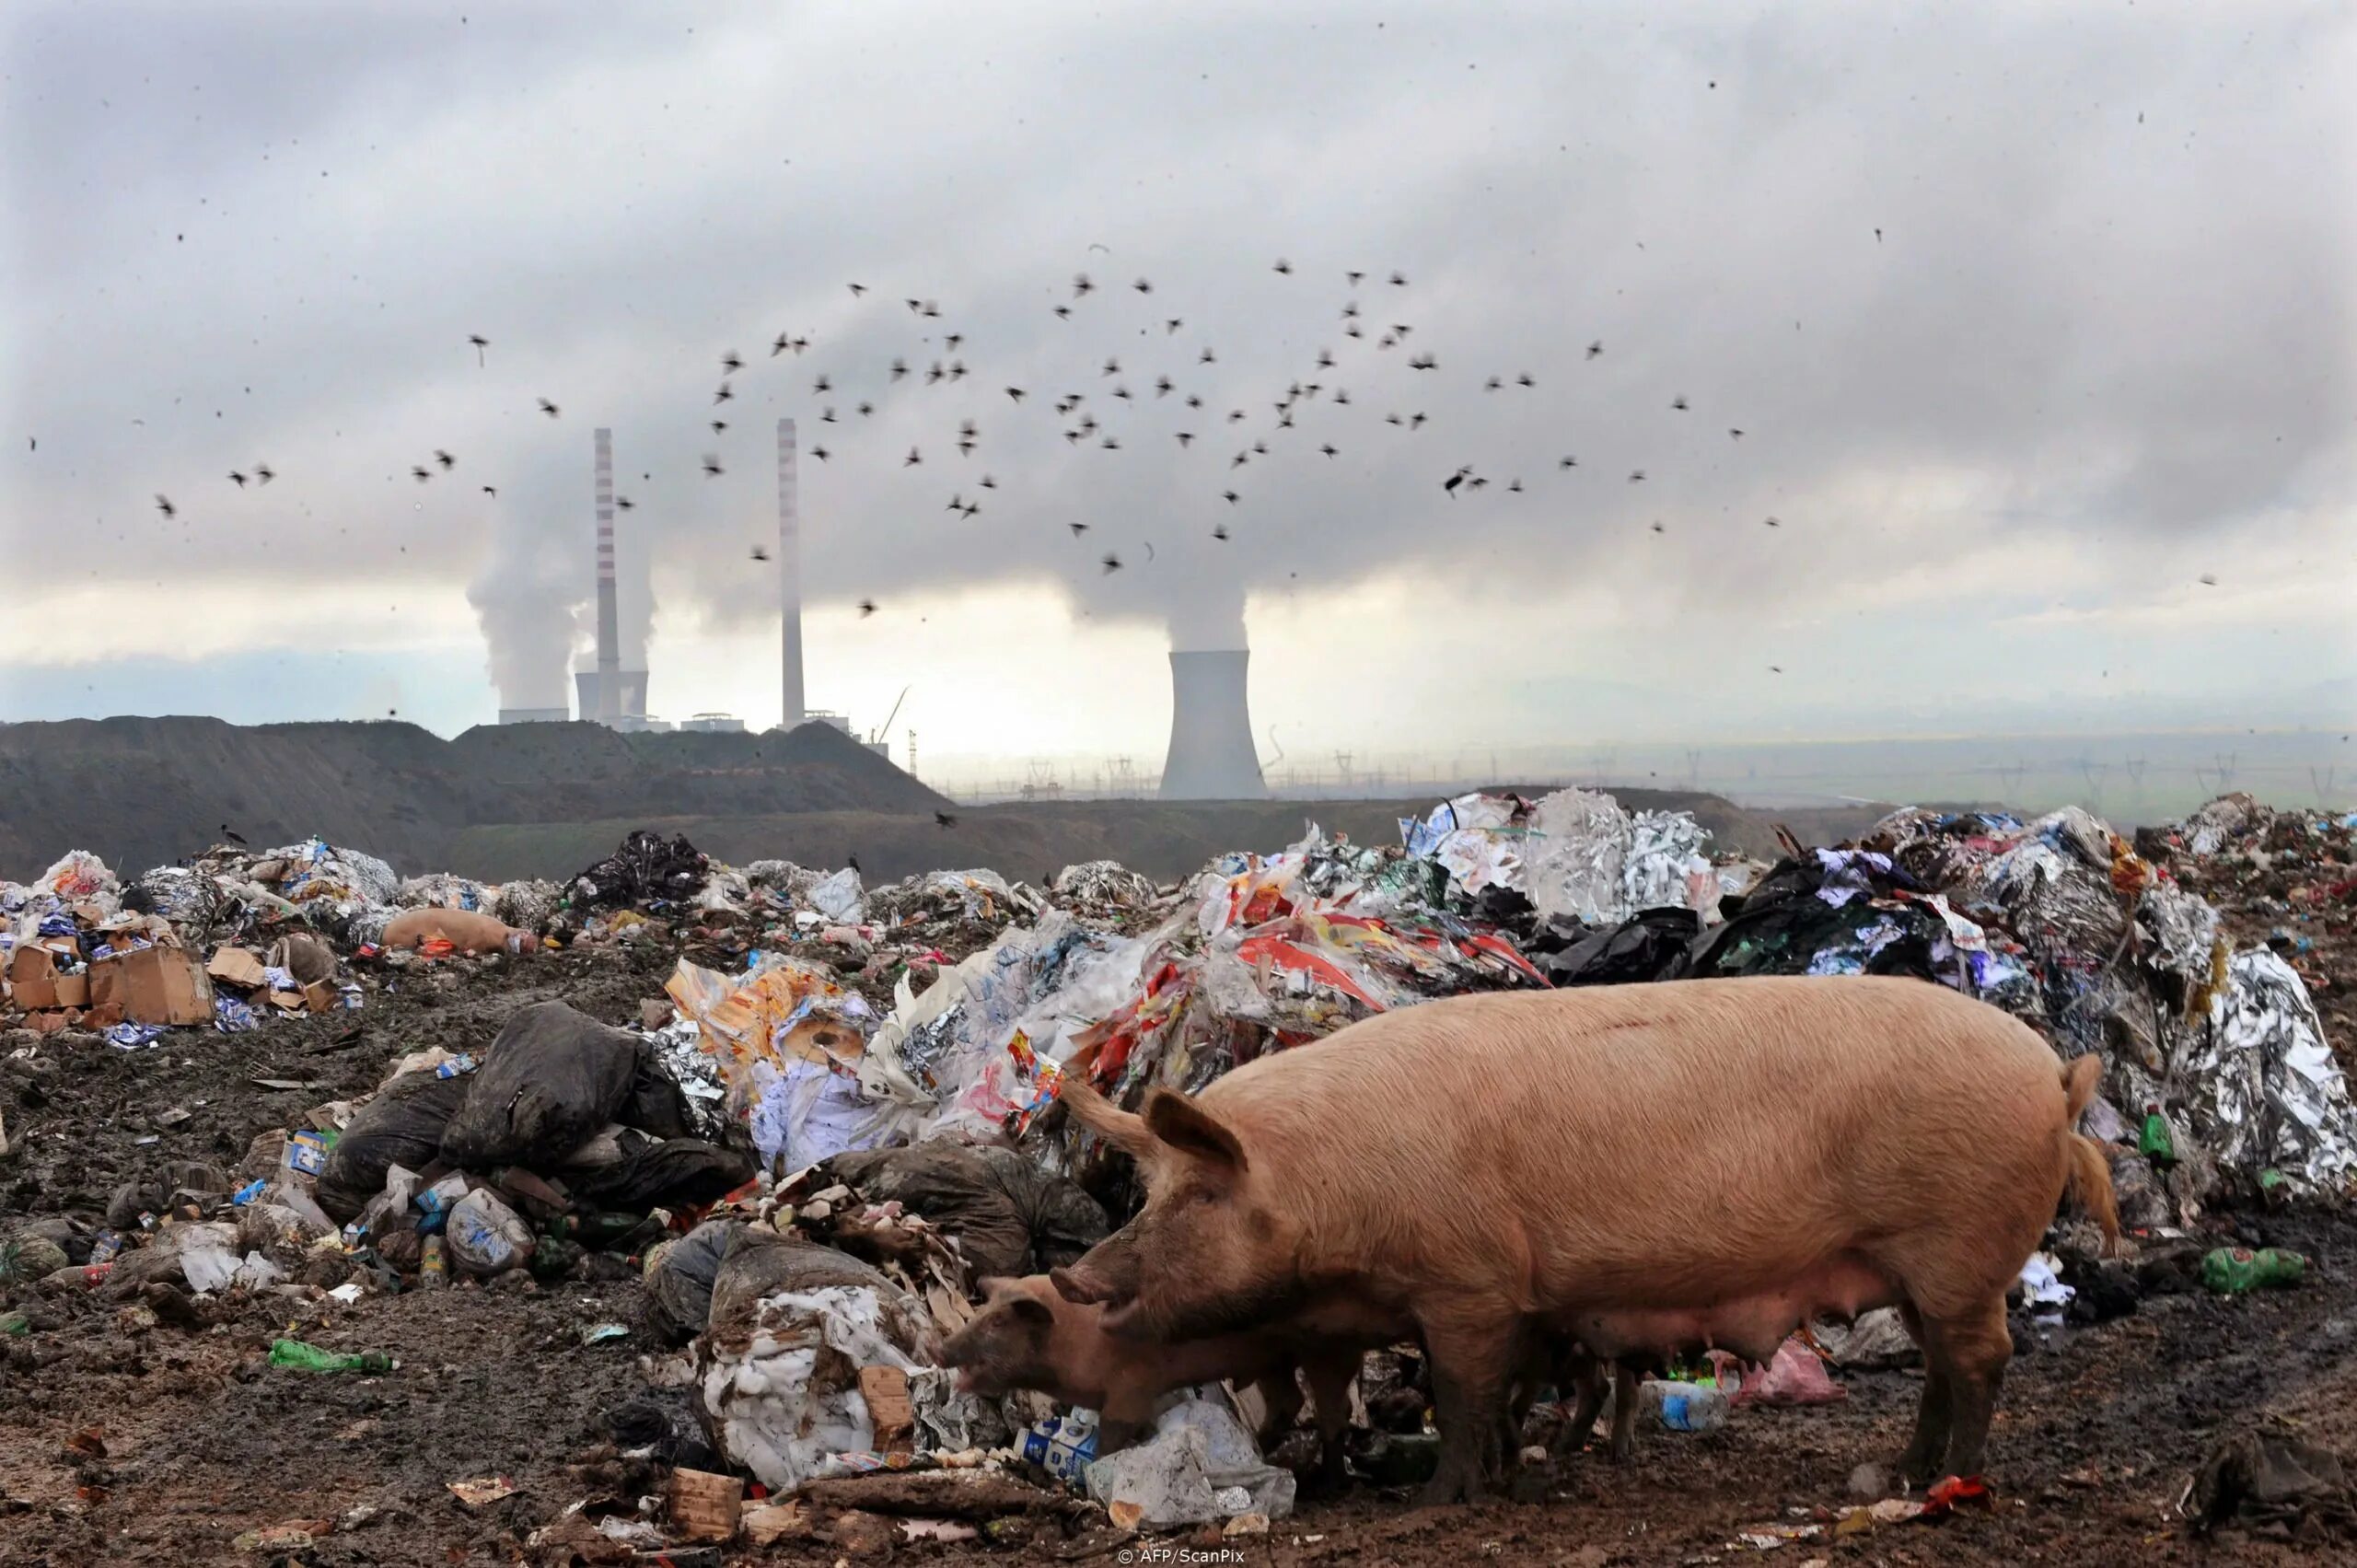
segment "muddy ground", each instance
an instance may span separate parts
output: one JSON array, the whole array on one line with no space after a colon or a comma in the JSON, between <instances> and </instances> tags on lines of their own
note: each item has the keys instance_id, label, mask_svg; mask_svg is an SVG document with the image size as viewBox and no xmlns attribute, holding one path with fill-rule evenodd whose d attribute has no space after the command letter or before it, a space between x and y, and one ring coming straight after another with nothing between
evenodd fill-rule
<instances>
[{"instance_id":1,"label":"muddy ground","mask_svg":"<svg viewBox=\"0 0 2357 1568\"><path fill-rule=\"evenodd\" d=\"M183 1312L80 1295L30 1296L31 1332L0 1340L0 1564L435 1564L521 1561L523 1539L578 1500L660 1490L657 1472L617 1457L607 1412L647 1393L660 1358L633 1279L540 1287L518 1274L497 1286L365 1296L355 1306L233 1292ZM2146 1295L2133 1317L2051 1331L2015 1319L2018 1349L1991 1447L1995 1511L1784 1547L1775 1560L1791 1563L2316 1562L2351 1548L2237 1533L2197 1544L2176 1510L2195 1469L2223 1434L2268 1420L2357 1456L2357 1222L2340 1212L2289 1210L2220 1217L2217 1238L2296 1246L2316 1264L2304 1287L2231 1302L2192 1293ZM0 1099L15 1150L0 1167L0 1229L21 1215L102 1208L114 1186L179 1158L234 1166L255 1133L284 1126L304 1107L372 1087L400 1051L483 1044L514 1005L554 994L615 1022L658 991L668 954L561 956L405 981L357 1016L329 1015L238 1037L181 1033L144 1052L122 1052L89 1036L45 1040L36 1061L1 1063ZM1267 1537L1227 1543L1097 1541L1097 1562L1181 1562L1180 1549L1224 1543L1232 1562L1458 1563L1476 1559L1592 1565L1745 1561L1738 1531L1846 1504L1852 1469L1896 1455L1912 1414L1916 1374L1848 1374L1845 1404L1799 1411L1742 1411L1714 1434L1643 1432L1634 1464L1583 1456L1558 1466L1540 1501L1433 1511L1362 1485L1341 1500L1308 1504ZM311 1376L267 1365L269 1342L284 1334L332 1349L388 1351L400 1365L382 1376ZM898 1546L902 1560L1064 1561L1074 1545L1046 1524L1019 1545ZM858 1551L829 1540L732 1548L725 1561L831 1564ZM301 1519L333 1523L315 1543L287 1551L240 1536ZM454 1497L447 1483L491 1474L513 1480L515 1494L475 1509ZM629 1338L586 1345L585 1329L626 1324ZM315 1087L271 1092L256 1077L296 1078Z\"/></svg>"}]
</instances>

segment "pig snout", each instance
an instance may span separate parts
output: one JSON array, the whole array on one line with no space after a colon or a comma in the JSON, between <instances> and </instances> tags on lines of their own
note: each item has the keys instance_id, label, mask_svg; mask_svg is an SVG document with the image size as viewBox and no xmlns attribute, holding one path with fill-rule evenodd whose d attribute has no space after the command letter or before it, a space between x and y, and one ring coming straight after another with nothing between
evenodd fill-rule
<instances>
[{"instance_id":1,"label":"pig snout","mask_svg":"<svg viewBox=\"0 0 2357 1568\"><path fill-rule=\"evenodd\" d=\"M1119 1295L1112 1283L1095 1270L1085 1260L1075 1264L1052 1270L1050 1277L1059 1294L1067 1301L1085 1306L1102 1306L1113 1303Z\"/></svg>"}]
</instances>

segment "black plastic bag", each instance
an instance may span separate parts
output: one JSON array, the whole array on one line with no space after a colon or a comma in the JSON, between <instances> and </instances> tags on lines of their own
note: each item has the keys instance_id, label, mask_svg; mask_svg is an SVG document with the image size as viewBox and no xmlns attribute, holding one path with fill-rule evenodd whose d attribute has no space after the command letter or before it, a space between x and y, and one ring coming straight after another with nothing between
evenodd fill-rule
<instances>
[{"instance_id":1,"label":"black plastic bag","mask_svg":"<svg viewBox=\"0 0 2357 1568\"><path fill-rule=\"evenodd\" d=\"M682 1088L665 1065L651 1044L642 1040L629 1094L615 1120L661 1139L689 1138L697 1129Z\"/></svg>"},{"instance_id":2,"label":"black plastic bag","mask_svg":"<svg viewBox=\"0 0 2357 1568\"><path fill-rule=\"evenodd\" d=\"M680 834L667 843L658 833L638 829L628 834L615 854L593 865L575 876L569 886L574 901L589 908L610 908L687 901L702 890L707 879L708 860Z\"/></svg>"},{"instance_id":3,"label":"black plastic bag","mask_svg":"<svg viewBox=\"0 0 2357 1568\"><path fill-rule=\"evenodd\" d=\"M868 1202L898 1202L951 1237L976 1277L1029 1274L1069 1264L1109 1233L1104 1209L1073 1180L1044 1172L1011 1149L936 1142L902 1148L839 1154L821 1166L827 1179L848 1185Z\"/></svg>"},{"instance_id":4,"label":"black plastic bag","mask_svg":"<svg viewBox=\"0 0 2357 1568\"><path fill-rule=\"evenodd\" d=\"M467 1095L443 1134L440 1153L456 1166L479 1171L511 1163L537 1168L557 1165L610 1122L632 1094L641 1063L639 1040L625 1031L604 1025L562 1003L547 1002L527 1007L509 1016L480 1068L466 1080Z\"/></svg>"},{"instance_id":5,"label":"black plastic bag","mask_svg":"<svg viewBox=\"0 0 2357 1568\"><path fill-rule=\"evenodd\" d=\"M421 1173L440 1156L445 1132L469 1094L471 1079L467 1076L442 1077L431 1071L414 1071L397 1077L359 1109L330 1152L316 1185L319 1204L331 1218L347 1222L383 1190L388 1168L395 1165Z\"/></svg>"},{"instance_id":6,"label":"black plastic bag","mask_svg":"<svg viewBox=\"0 0 2357 1568\"><path fill-rule=\"evenodd\" d=\"M751 1180L757 1167L746 1153L692 1138L660 1139L629 1126L607 1129L566 1162L562 1173L569 1192L603 1209L638 1212L657 1204L693 1206L711 1202Z\"/></svg>"},{"instance_id":7,"label":"black plastic bag","mask_svg":"<svg viewBox=\"0 0 2357 1568\"><path fill-rule=\"evenodd\" d=\"M1538 966L1557 987L1639 982L1663 979L1682 963L1687 949L1701 930L1700 915L1689 908L1669 907L1647 910L1618 926L1590 934L1561 952L1537 959Z\"/></svg>"},{"instance_id":8,"label":"black plastic bag","mask_svg":"<svg viewBox=\"0 0 2357 1568\"><path fill-rule=\"evenodd\" d=\"M656 1327L676 1342L688 1340L702 1330L709 1318L714 1280L733 1234L745 1227L743 1221L722 1219L703 1223L675 1242L667 1244L644 1280L649 1295L650 1315Z\"/></svg>"}]
</instances>

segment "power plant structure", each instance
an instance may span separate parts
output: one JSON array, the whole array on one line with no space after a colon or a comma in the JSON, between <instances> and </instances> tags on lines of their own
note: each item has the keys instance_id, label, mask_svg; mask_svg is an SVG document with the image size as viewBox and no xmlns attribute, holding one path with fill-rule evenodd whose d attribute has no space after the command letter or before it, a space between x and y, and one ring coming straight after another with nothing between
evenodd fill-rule
<instances>
[{"instance_id":1,"label":"power plant structure","mask_svg":"<svg viewBox=\"0 0 2357 1568\"><path fill-rule=\"evenodd\" d=\"M782 627L782 704L780 727L788 731L803 724L807 717L801 623L802 591L799 532L796 427L793 418L781 418L777 424L777 548Z\"/></svg>"},{"instance_id":2,"label":"power plant structure","mask_svg":"<svg viewBox=\"0 0 2357 1568\"><path fill-rule=\"evenodd\" d=\"M1248 698L1248 649L1172 651L1169 656L1173 684L1172 731L1158 793L1167 800L1236 800L1265 798L1268 794L1250 729Z\"/></svg>"},{"instance_id":3,"label":"power plant structure","mask_svg":"<svg viewBox=\"0 0 2357 1568\"><path fill-rule=\"evenodd\" d=\"M670 726L646 714L647 670L621 668L617 590L614 485L612 472L612 431L603 427L594 431L594 495L596 531L597 642L595 668L575 672L579 717L623 731L663 730Z\"/></svg>"}]
</instances>

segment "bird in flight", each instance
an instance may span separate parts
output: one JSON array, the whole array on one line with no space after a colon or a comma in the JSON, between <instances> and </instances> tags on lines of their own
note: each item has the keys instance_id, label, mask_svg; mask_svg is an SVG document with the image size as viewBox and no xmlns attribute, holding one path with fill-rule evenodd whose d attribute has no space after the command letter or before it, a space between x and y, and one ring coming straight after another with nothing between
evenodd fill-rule
<instances>
[{"instance_id":1,"label":"bird in flight","mask_svg":"<svg viewBox=\"0 0 2357 1568\"><path fill-rule=\"evenodd\" d=\"M716 454L706 454L702 459L702 470L707 476L719 476L725 471L720 459Z\"/></svg>"},{"instance_id":2,"label":"bird in flight","mask_svg":"<svg viewBox=\"0 0 2357 1568\"><path fill-rule=\"evenodd\" d=\"M846 285L855 297L863 296L867 290L865 285L853 282Z\"/></svg>"},{"instance_id":3,"label":"bird in flight","mask_svg":"<svg viewBox=\"0 0 2357 1568\"><path fill-rule=\"evenodd\" d=\"M956 827L958 819L955 814L936 810L934 814L936 822L939 827L945 830Z\"/></svg>"},{"instance_id":4,"label":"bird in flight","mask_svg":"<svg viewBox=\"0 0 2357 1568\"><path fill-rule=\"evenodd\" d=\"M1577 461L1575 456L1566 455L1559 459L1559 470L1568 470L1577 467Z\"/></svg>"},{"instance_id":5,"label":"bird in flight","mask_svg":"<svg viewBox=\"0 0 2357 1568\"><path fill-rule=\"evenodd\" d=\"M1388 282L1392 286L1406 286L1409 281L1402 273L1396 271L1389 275Z\"/></svg>"},{"instance_id":6,"label":"bird in flight","mask_svg":"<svg viewBox=\"0 0 2357 1568\"><path fill-rule=\"evenodd\" d=\"M1102 559L1102 567L1105 574L1109 575L1121 569L1121 563L1117 555L1109 552Z\"/></svg>"},{"instance_id":7,"label":"bird in flight","mask_svg":"<svg viewBox=\"0 0 2357 1568\"><path fill-rule=\"evenodd\" d=\"M1338 449L1329 443L1321 445L1320 451L1330 459L1338 455Z\"/></svg>"},{"instance_id":8,"label":"bird in flight","mask_svg":"<svg viewBox=\"0 0 2357 1568\"><path fill-rule=\"evenodd\" d=\"M1590 360L1601 355L1604 351L1604 345L1601 340L1591 341L1585 351L1585 357Z\"/></svg>"},{"instance_id":9,"label":"bird in flight","mask_svg":"<svg viewBox=\"0 0 2357 1568\"><path fill-rule=\"evenodd\" d=\"M855 412L862 416L872 416L875 408L872 402L864 401L856 405Z\"/></svg>"},{"instance_id":10,"label":"bird in flight","mask_svg":"<svg viewBox=\"0 0 2357 1568\"><path fill-rule=\"evenodd\" d=\"M1013 402L1019 404L1023 399L1027 395L1024 389L1016 387L1008 387L1004 390Z\"/></svg>"},{"instance_id":11,"label":"bird in flight","mask_svg":"<svg viewBox=\"0 0 2357 1568\"><path fill-rule=\"evenodd\" d=\"M1674 411L1686 412L1689 407L1688 401L1682 394L1674 398L1670 406Z\"/></svg>"},{"instance_id":12,"label":"bird in flight","mask_svg":"<svg viewBox=\"0 0 2357 1568\"><path fill-rule=\"evenodd\" d=\"M793 345L788 332L780 332L774 340L772 350L772 357L777 357Z\"/></svg>"},{"instance_id":13,"label":"bird in flight","mask_svg":"<svg viewBox=\"0 0 2357 1568\"><path fill-rule=\"evenodd\" d=\"M1063 305L1059 305L1053 308L1053 314L1061 319L1069 319L1072 314L1070 307Z\"/></svg>"},{"instance_id":14,"label":"bird in flight","mask_svg":"<svg viewBox=\"0 0 2357 1568\"><path fill-rule=\"evenodd\" d=\"M554 419L560 415L560 409L554 402L545 398L540 398L538 402L539 411Z\"/></svg>"},{"instance_id":15,"label":"bird in flight","mask_svg":"<svg viewBox=\"0 0 2357 1568\"><path fill-rule=\"evenodd\" d=\"M724 433L728 427L727 422L721 420L714 420L710 422L710 426L715 434Z\"/></svg>"},{"instance_id":16,"label":"bird in flight","mask_svg":"<svg viewBox=\"0 0 2357 1568\"><path fill-rule=\"evenodd\" d=\"M1143 295L1152 293L1152 285L1149 280L1142 277L1133 282L1132 287L1135 291Z\"/></svg>"},{"instance_id":17,"label":"bird in flight","mask_svg":"<svg viewBox=\"0 0 2357 1568\"><path fill-rule=\"evenodd\" d=\"M484 364L484 352L487 348L489 340L481 334L470 334L468 340L470 345L478 348L479 366Z\"/></svg>"},{"instance_id":18,"label":"bird in flight","mask_svg":"<svg viewBox=\"0 0 2357 1568\"><path fill-rule=\"evenodd\" d=\"M1182 447L1188 447L1193 438L1193 433L1182 431L1175 433L1175 437Z\"/></svg>"},{"instance_id":19,"label":"bird in flight","mask_svg":"<svg viewBox=\"0 0 2357 1568\"><path fill-rule=\"evenodd\" d=\"M918 447L912 446L907 457L904 460L904 467L920 465L922 460L920 452Z\"/></svg>"},{"instance_id":20,"label":"bird in flight","mask_svg":"<svg viewBox=\"0 0 2357 1568\"><path fill-rule=\"evenodd\" d=\"M495 499L497 495L497 491L495 487L487 484L481 487L483 494Z\"/></svg>"},{"instance_id":21,"label":"bird in flight","mask_svg":"<svg viewBox=\"0 0 2357 1568\"><path fill-rule=\"evenodd\" d=\"M1274 262L1273 271L1282 275L1290 275L1293 270L1290 261L1281 258Z\"/></svg>"},{"instance_id":22,"label":"bird in flight","mask_svg":"<svg viewBox=\"0 0 2357 1568\"><path fill-rule=\"evenodd\" d=\"M176 516L176 508L169 499L161 494L157 494L155 498L158 511L168 520Z\"/></svg>"},{"instance_id":23,"label":"bird in flight","mask_svg":"<svg viewBox=\"0 0 2357 1568\"><path fill-rule=\"evenodd\" d=\"M455 457L445 450L436 448L434 455L438 465L447 472L455 467Z\"/></svg>"},{"instance_id":24,"label":"bird in flight","mask_svg":"<svg viewBox=\"0 0 2357 1568\"><path fill-rule=\"evenodd\" d=\"M1074 298L1085 296L1096 287L1086 273L1075 273L1073 285Z\"/></svg>"},{"instance_id":25,"label":"bird in flight","mask_svg":"<svg viewBox=\"0 0 2357 1568\"><path fill-rule=\"evenodd\" d=\"M1485 383L1485 390L1493 392L1501 389L1503 385L1502 377L1495 376L1491 376Z\"/></svg>"},{"instance_id":26,"label":"bird in flight","mask_svg":"<svg viewBox=\"0 0 2357 1568\"><path fill-rule=\"evenodd\" d=\"M757 563L767 562L770 558L764 547L757 543L750 548L750 559Z\"/></svg>"},{"instance_id":27,"label":"bird in flight","mask_svg":"<svg viewBox=\"0 0 2357 1568\"><path fill-rule=\"evenodd\" d=\"M273 481L276 475L268 464L257 464L254 472L259 482L265 485Z\"/></svg>"},{"instance_id":28,"label":"bird in flight","mask_svg":"<svg viewBox=\"0 0 2357 1568\"><path fill-rule=\"evenodd\" d=\"M241 489L247 486L249 477L241 471L233 470L226 476L231 480Z\"/></svg>"},{"instance_id":29,"label":"bird in flight","mask_svg":"<svg viewBox=\"0 0 2357 1568\"><path fill-rule=\"evenodd\" d=\"M905 377L909 373L908 367L904 360L896 358L891 363L888 368L888 379L895 382ZM937 380L941 373L936 363L934 378Z\"/></svg>"},{"instance_id":30,"label":"bird in flight","mask_svg":"<svg viewBox=\"0 0 2357 1568\"><path fill-rule=\"evenodd\" d=\"M1771 516L1764 519L1764 526L1771 528L1781 528L1781 523L1777 517Z\"/></svg>"},{"instance_id":31,"label":"bird in flight","mask_svg":"<svg viewBox=\"0 0 2357 1568\"><path fill-rule=\"evenodd\" d=\"M1212 534L1215 540L1226 541L1231 537L1225 524L1215 525Z\"/></svg>"},{"instance_id":32,"label":"bird in flight","mask_svg":"<svg viewBox=\"0 0 2357 1568\"><path fill-rule=\"evenodd\" d=\"M1525 389L1535 389L1535 379L1527 371L1517 376L1517 385Z\"/></svg>"},{"instance_id":33,"label":"bird in flight","mask_svg":"<svg viewBox=\"0 0 2357 1568\"><path fill-rule=\"evenodd\" d=\"M733 400L734 394L727 383L724 382L715 391L714 401L715 405Z\"/></svg>"},{"instance_id":34,"label":"bird in flight","mask_svg":"<svg viewBox=\"0 0 2357 1568\"><path fill-rule=\"evenodd\" d=\"M413 466L412 472L414 479L421 483L429 481L432 476L430 470L422 466Z\"/></svg>"},{"instance_id":35,"label":"bird in flight","mask_svg":"<svg viewBox=\"0 0 2357 1568\"><path fill-rule=\"evenodd\" d=\"M877 610L877 604L871 599L864 599L858 602L858 609L863 619L872 616Z\"/></svg>"},{"instance_id":36,"label":"bird in flight","mask_svg":"<svg viewBox=\"0 0 2357 1568\"><path fill-rule=\"evenodd\" d=\"M1646 476L1643 470L1634 470L1629 476L1629 482L1632 483L1644 482Z\"/></svg>"},{"instance_id":37,"label":"bird in flight","mask_svg":"<svg viewBox=\"0 0 2357 1568\"><path fill-rule=\"evenodd\" d=\"M1223 491L1223 499L1232 505L1239 502L1239 494L1232 490Z\"/></svg>"},{"instance_id":38,"label":"bird in flight","mask_svg":"<svg viewBox=\"0 0 2357 1568\"><path fill-rule=\"evenodd\" d=\"M744 362L736 351L732 350L725 353L719 361L726 375L732 375L742 369Z\"/></svg>"},{"instance_id":39,"label":"bird in flight","mask_svg":"<svg viewBox=\"0 0 2357 1568\"><path fill-rule=\"evenodd\" d=\"M1206 347L1201 351L1199 357L1199 364L1211 364L1215 362L1215 355L1213 349Z\"/></svg>"},{"instance_id":40,"label":"bird in flight","mask_svg":"<svg viewBox=\"0 0 2357 1568\"><path fill-rule=\"evenodd\" d=\"M1665 525L1657 520L1649 525L1652 531L1657 534L1662 534L1666 532Z\"/></svg>"},{"instance_id":41,"label":"bird in flight","mask_svg":"<svg viewBox=\"0 0 2357 1568\"><path fill-rule=\"evenodd\" d=\"M1731 438L1739 441L1746 433L1740 428L1730 427L1728 433Z\"/></svg>"},{"instance_id":42,"label":"bird in flight","mask_svg":"<svg viewBox=\"0 0 2357 1568\"><path fill-rule=\"evenodd\" d=\"M1167 319L1165 323L1167 335L1174 335L1183 325L1183 319Z\"/></svg>"},{"instance_id":43,"label":"bird in flight","mask_svg":"<svg viewBox=\"0 0 2357 1568\"><path fill-rule=\"evenodd\" d=\"M1090 525L1084 522L1072 522L1067 525L1074 537L1077 538L1086 532Z\"/></svg>"},{"instance_id":44,"label":"bird in flight","mask_svg":"<svg viewBox=\"0 0 2357 1568\"><path fill-rule=\"evenodd\" d=\"M814 445L811 450L811 454L814 459L820 461L827 461L830 455L828 448L822 445Z\"/></svg>"}]
</instances>

